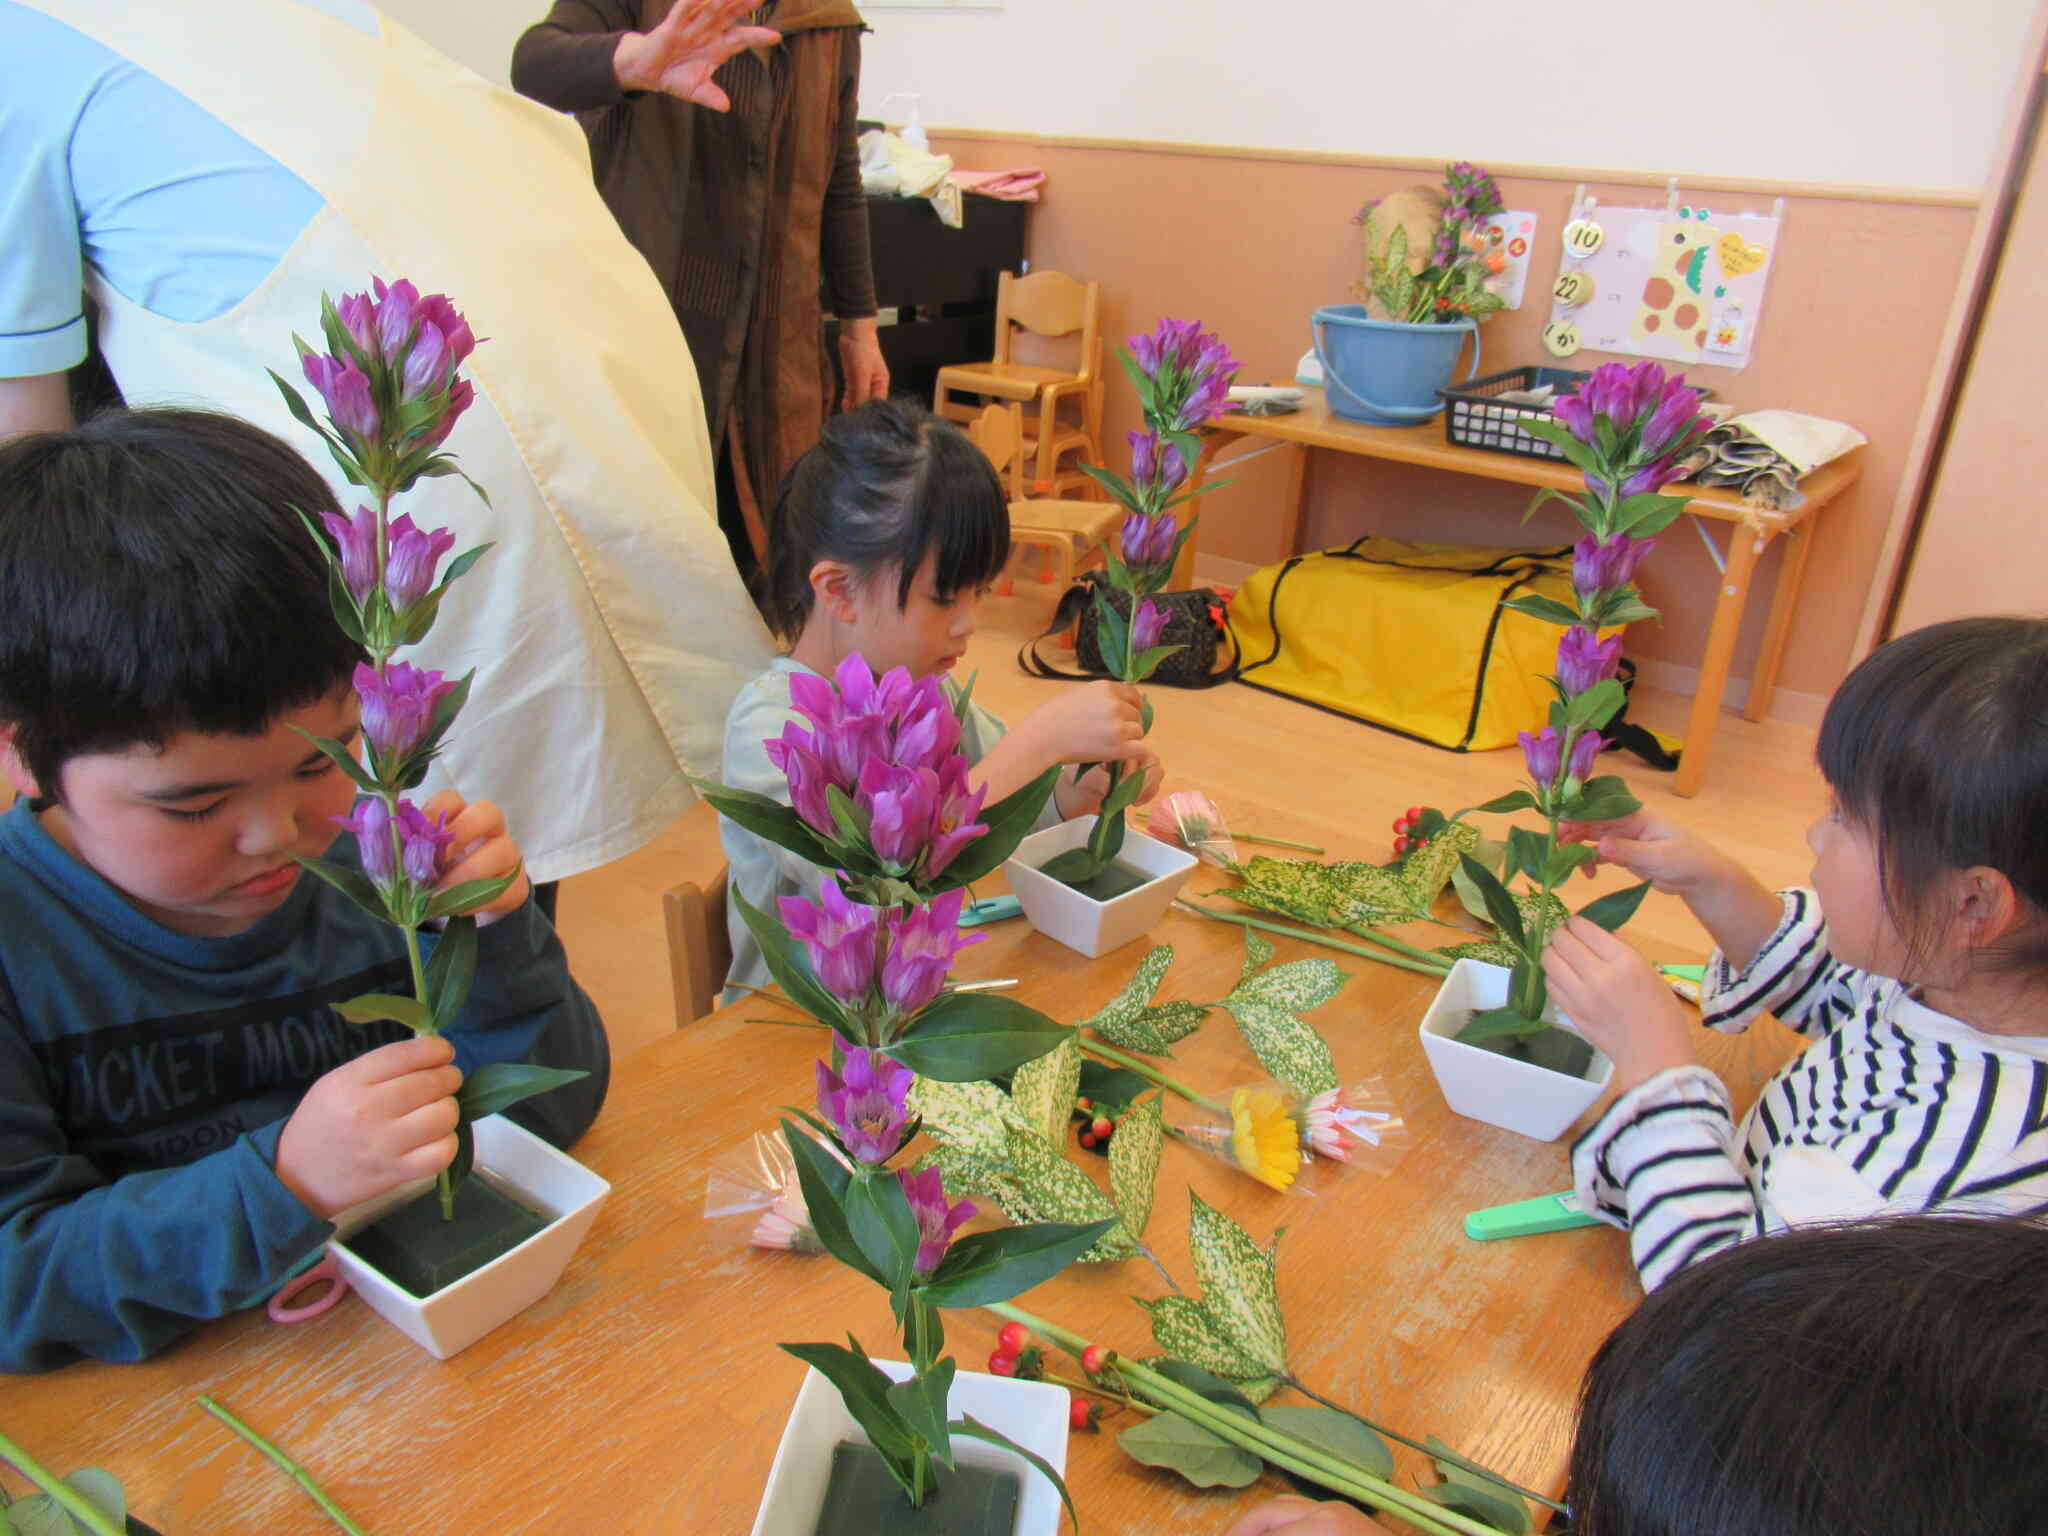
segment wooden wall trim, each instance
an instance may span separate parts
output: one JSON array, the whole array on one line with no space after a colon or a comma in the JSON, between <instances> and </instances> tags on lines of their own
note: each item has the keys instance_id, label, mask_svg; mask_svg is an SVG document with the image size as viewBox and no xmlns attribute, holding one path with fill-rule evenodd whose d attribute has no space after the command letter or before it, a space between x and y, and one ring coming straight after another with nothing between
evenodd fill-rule
<instances>
[{"instance_id":1,"label":"wooden wall trim","mask_svg":"<svg viewBox=\"0 0 2048 1536\"><path fill-rule=\"evenodd\" d=\"M1380 156L1340 152L932 126L931 136L971 142L996 142L1102 151L1401 170L1440 174L1444 160L1424 157ZM1683 191L1774 197L1822 199L1896 205L1975 208L1982 195L1975 189L1874 186L1682 175L1677 178ZM1524 178L1560 182L1664 188L1667 178L1649 173L1596 168L1514 164L1488 161L1485 169L1498 178Z\"/></svg>"},{"instance_id":2,"label":"wooden wall trim","mask_svg":"<svg viewBox=\"0 0 2048 1536\"><path fill-rule=\"evenodd\" d=\"M1967 370L1977 328L1988 300L2031 153L2044 71L2048 73L2048 0L2042 0L2028 33L2023 59L2035 60L2035 66L2023 70L2015 86L1985 195L1979 201L1960 281L1953 297L1879 554L1848 662L1852 667L1889 636L1909 555L1937 475L1953 409Z\"/></svg>"}]
</instances>

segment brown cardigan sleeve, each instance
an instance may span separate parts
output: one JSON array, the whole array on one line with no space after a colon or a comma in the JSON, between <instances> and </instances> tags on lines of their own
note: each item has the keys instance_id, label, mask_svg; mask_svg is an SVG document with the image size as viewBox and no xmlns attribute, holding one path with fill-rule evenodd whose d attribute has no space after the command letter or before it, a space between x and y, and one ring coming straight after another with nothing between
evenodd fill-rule
<instances>
[{"instance_id":1,"label":"brown cardigan sleeve","mask_svg":"<svg viewBox=\"0 0 2048 1536\"><path fill-rule=\"evenodd\" d=\"M557 0L547 17L524 32L515 46L511 64L511 82L515 91L562 112L583 112L614 106L632 94L620 90L612 63L620 35L638 26L637 6L615 0Z\"/></svg>"},{"instance_id":2,"label":"brown cardigan sleeve","mask_svg":"<svg viewBox=\"0 0 2048 1536\"><path fill-rule=\"evenodd\" d=\"M861 52L859 30L846 29L839 107L839 138L832 175L824 198L821 229L821 271L831 313L840 319L857 319L875 315L878 310L873 277L866 198L862 186L857 127Z\"/></svg>"}]
</instances>

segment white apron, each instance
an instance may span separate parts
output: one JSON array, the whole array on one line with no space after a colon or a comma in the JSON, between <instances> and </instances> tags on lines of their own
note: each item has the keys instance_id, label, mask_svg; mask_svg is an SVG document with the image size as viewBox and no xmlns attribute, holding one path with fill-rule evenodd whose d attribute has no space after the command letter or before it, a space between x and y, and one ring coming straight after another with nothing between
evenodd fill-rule
<instances>
[{"instance_id":1,"label":"white apron","mask_svg":"<svg viewBox=\"0 0 2048 1536\"><path fill-rule=\"evenodd\" d=\"M372 273L449 294L482 341L464 369L479 395L445 445L492 498L488 508L457 478L423 480L393 505L421 526L454 528L458 550L488 539L496 546L451 592L431 635L407 657L456 675L475 666L477 685L427 788L449 783L503 806L535 880L557 879L599 865L646 843L694 799L680 773L716 775L725 712L741 685L764 669L774 649L737 575L713 513L712 464L695 369L661 286L593 189L585 140L573 121L485 82L384 16L376 38L297 0L32 0L40 8L157 76L304 179L327 203L262 285L222 317L194 325L161 319L97 281L103 353L130 404L206 404L248 418L302 450L349 508L361 501L315 437L289 418L266 367L301 385L292 332L319 346L319 294L366 290Z\"/></svg>"}]
</instances>

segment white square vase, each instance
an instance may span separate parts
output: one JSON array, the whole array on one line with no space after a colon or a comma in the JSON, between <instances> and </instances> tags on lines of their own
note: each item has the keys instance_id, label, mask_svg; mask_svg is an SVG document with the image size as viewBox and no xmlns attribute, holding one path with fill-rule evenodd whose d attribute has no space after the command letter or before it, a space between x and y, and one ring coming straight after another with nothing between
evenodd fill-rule
<instances>
[{"instance_id":1,"label":"white square vase","mask_svg":"<svg viewBox=\"0 0 2048 1536\"><path fill-rule=\"evenodd\" d=\"M1055 856L1084 845L1097 818L1087 815L1032 834L1021 842L1003 869L1031 927L1089 957L1101 956L1144 935L1162 918L1197 861L1194 855L1129 828L1116 859L1151 877L1147 883L1106 902L1097 901L1042 873L1040 867Z\"/></svg>"},{"instance_id":2,"label":"white square vase","mask_svg":"<svg viewBox=\"0 0 2048 1536\"><path fill-rule=\"evenodd\" d=\"M481 1175L549 1219L548 1226L497 1258L422 1300L397 1285L347 1246L347 1239L389 1210L433 1188L433 1179L415 1181L339 1214L336 1219L337 1236L327 1246L352 1287L371 1308L437 1358L449 1358L550 1292L611 1189L608 1183L553 1146L498 1114L476 1121L474 1177Z\"/></svg>"},{"instance_id":3,"label":"white square vase","mask_svg":"<svg viewBox=\"0 0 2048 1536\"><path fill-rule=\"evenodd\" d=\"M834 1447L846 1440L867 1444L869 1439L846 1408L838 1390L814 1368L806 1374L778 1447L751 1536L812 1536L824 1502ZM949 1418L970 1416L1038 1455L1064 1476L1069 1425L1069 1395L1066 1389L1047 1383L962 1371L955 1376L948 1398ZM955 1438L954 1449L957 1463L1015 1471L1022 1480L1013 1536L1053 1536L1059 1529L1064 1507L1057 1490L1037 1469L1009 1450L979 1440ZM909 1378L912 1369L906 1362L878 1360L874 1363L898 1382Z\"/></svg>"},{"instance_id":4,"label":"white square vase","mask_svg":"<svg viewBox=\"0 0 2048 1536\"><path fill-rule=\"evenodd\" d=\"M1512 974L1507 968L1467 958L1456 961L1419 1025L1419 1038L1450 1109L1457 1113L1543 1141L1556 1141L1601 1094L1613 1076L1613 1063L1596 1049L1588 1078L1577 1078L1454 1039L1470 1013L1506 1005ZM1576 1034L1569 1020L1548 1010L1545 1018Z\"/></svg>"}]
</instances>

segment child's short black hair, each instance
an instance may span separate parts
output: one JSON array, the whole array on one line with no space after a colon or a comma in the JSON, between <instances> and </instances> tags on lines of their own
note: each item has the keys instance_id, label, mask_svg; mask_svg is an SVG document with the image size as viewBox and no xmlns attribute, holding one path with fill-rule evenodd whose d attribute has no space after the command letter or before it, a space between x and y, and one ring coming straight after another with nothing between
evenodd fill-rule
<instances>
[{"instance_id":1,"label":"child's short black hair","mask_svg":"<svg viewBox=\"0 0 2048 1536\"><path fill-rule=\"evenodd\" d=\"M1570 1466L1572 1536L1958 1536L2036 1536L2048 1515L2048 1314L2041 1283L2048 1270L2048 1227L2020 1218L1909 1216L1846 1226L1805 1228L1743 1244L1667 1280L1604 1343L1586 1372Z\"/></svg>"},{"instance_id":2,"label":"child's short black hair","mask_svg":"<svg viewBox=\"0 0 2048 1536\"><path fill-rule=\"evenodd\" d=\"M76 755L164 743L179 732L254 736L280 715L313 704L347 682L364 653L338 627L329 604L327 564L299 516L339 510L327 485L291 447L244 421L215 413L165 409L109 412L74 430L36 434L0 446L0 722L14 727L17 751L45 797L61 798L61 770Z\"/></svg>"},{"instance_id":3,"label":"child's short black hair","mask_svg":"<svg viewBox=\"0 0 2048 1536\"><path fill-rule=\"evenodd\" d=\"M1875 839L1888 911L1915 956L1940 935L1931 931L1927 899L1942 873L1982 865L2002 872L2038 917L2048 912L2048 697L2048 619L1978 616L1937 624L1891 640L1859 664L1836 692L1826 712L1817 743L1817 759L1842 811ZM2012 968L2048 970L2048 937L2036 922L1996 957Z\"/></svg>"},{"instance_id":4,"label":"child's short black hair","mask_svg":"<svg viewBox=\"0 0 2048 1536\"><path fill-rule=\"evenodd\" d=\"M897 570L897 605L905 608L917 574L928 555L933 558L939 599L992 582L1007 562L1010 542L1007 503L999 478L984 454L956 427L909 401L890 399L871 402L828 421L818 441L786 475L770 514L761 606L772 631L790 643L800 635L815 603L809 575L818 560L840 560L866 578Z\"/></svg>"}]
</instances>

